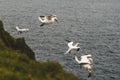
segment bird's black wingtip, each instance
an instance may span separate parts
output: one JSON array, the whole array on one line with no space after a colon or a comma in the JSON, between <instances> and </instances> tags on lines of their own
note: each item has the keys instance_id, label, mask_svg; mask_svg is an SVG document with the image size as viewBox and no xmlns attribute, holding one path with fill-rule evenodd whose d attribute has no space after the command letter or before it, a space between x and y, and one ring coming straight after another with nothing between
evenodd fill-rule
<instances>
[{"instance_id":1,"label":"bird's black wingtip","mask_svg":"<svg viewBox=\"0 0 120 80\"><path fill-rule=\"evenodd\" d=\"M41 17L46 17L44 16L38 16Z\"/></svg>"},{"instance_id":2,"label":"bird's black wingtip","mask_svg":"<svg viewBox=\"0 0 120 80\"><path fill-rule=\"evenodd\" d=\"M92 73L90 73L89 72L88 77L91 77L92 75Z\"/></svg>"},{"instance_id":3,"label":"bird's black wingtip","mask_svg":"<svg viewBox=\"0 0 120 80\"><path fill-rule=\"evenodd\" d=\"M66 39L67 42L72 42L70 40Z\"/></svg>"},{"instance_id":4,"label":"bird's black wingtip","mask_svg":"<svg viewBox=\"0 0 120 80\"><path fill-rule=\"evenodd\" d=\"M40 27L44 26L44 24L43 22L40 26Z\"/></svg>"},{"instance_id":5,"label":"bird's black wingtip","mask_svg":"<svg viewBox=\"0 0 120 80\"><path fill-rule=\"evenodd\" d=\"M80 48L78 48L77 51L80 51Z\"/></svg>"}]
</instances>

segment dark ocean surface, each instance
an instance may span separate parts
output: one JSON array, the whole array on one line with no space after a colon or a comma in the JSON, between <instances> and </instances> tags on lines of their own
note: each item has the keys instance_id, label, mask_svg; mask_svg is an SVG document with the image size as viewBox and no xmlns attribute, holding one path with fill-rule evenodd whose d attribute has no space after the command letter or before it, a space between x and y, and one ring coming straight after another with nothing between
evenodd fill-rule
<instances>
[{"instance_id":1,"label":"dark ocean surface","mask_svg":"<svg viewBox=\"0 0 120 80\"><path fill-rule=\"evenodd\" d=\"M4 23L5 30L7 31L13 36L17 38L20 37L25 37L26 42L32 49L35 52L36 56L36 60L45 61L56 61L60 63L66 71L73 73L80 78L84 80L120 80L120 0L0 0L0 18ZM75 55L79 57L83 54L85 54L86 53L90 54L93 56L94 60L93 66L94 72L93 76L91 78L87 78L88 73L87 72L84 68L80 68L80 66L75 62L74 57ZM50 14L56 14L59 18L59 24L55 23L41 27L39 25L41 24L38 19L38 16L43 15L48 15ZM65 39L69 39L76 42L80 42L81 50L78 52L74 51L69 54L65 55L64 56L64 52L68 49ZM29 32L25 32L19 35L15 29L16 26L20 26L22 28L29 28L30 30Z\"/></svg>"}]
</instances>

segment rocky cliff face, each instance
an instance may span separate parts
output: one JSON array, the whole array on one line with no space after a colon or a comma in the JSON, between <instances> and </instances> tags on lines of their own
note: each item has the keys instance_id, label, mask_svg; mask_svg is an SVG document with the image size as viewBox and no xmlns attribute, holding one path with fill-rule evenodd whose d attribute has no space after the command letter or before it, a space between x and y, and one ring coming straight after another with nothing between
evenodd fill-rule
<instances>
[{"instance_id":1,"label":"rocky cliff face","mask_svg":"<svg viewBox=\"0 0 120 80\"><path fill-rule=\"evenodd\" d=\"M24 38L20 38L16 39L11 36L10 35L9 33L4 30L2 21L0 19L0 38L5 45L7 47L17 50L19 50L23 53L27 54L30 58L35 60L35 55L33 51L32 52L31 48L26 45Z\"/></svg>"},{"instance_id":2,"label":"rocky cliff face","mask_svg":"<svg viewBox=\"0 0 120 80\"><path fill-rule=\"evenodd\" d=\"M57 62L52 61L46 62L41 62L35 61L35 56L33 52L26 44L24 38L21 38L15 39L11 36L10 35L9 33L4 30L2 21L0 21L0 80L80 80L77 77L70 73L64 71L61 65Z\"/></svg>"}]
</instances>

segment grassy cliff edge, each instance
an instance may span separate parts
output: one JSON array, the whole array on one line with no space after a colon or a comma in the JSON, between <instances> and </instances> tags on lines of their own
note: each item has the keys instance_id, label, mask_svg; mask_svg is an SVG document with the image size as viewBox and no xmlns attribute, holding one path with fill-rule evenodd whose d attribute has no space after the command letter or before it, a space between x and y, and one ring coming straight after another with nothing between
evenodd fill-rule
<instances>
[{"instance_id":1,"label":"grassy cliff edge","mask_svg":"<svg viewBox=\"0 0 120 80\"><path fill-rule=\"evenodd\" d=\"M2 21L0 21L0 38L5 45L5 46L16 50L20 50L22 52L27 54L31 59L35 59L35 57L33 56L35 56L33 51L26 45L24 38L20 38L16 39L12 37L9 33L4 30Z\"/></svg>"},{"instance_id":2,"label":"grassy cliff edge","mask_svg":"<svg viewBox=\"0 0 120 80\"><path fill-rule=\"evenodd\" d=\"M39 62L35 61L35 57L34 53L26 44L24 38L20 38L16 39L9 35L9 33L4 30L2 21L0 21L0 74L1 72L0 76L0 80L80 80L77 77L70 73L64 71L60 64L57 62Z\"/></svg>"}]
</instances>

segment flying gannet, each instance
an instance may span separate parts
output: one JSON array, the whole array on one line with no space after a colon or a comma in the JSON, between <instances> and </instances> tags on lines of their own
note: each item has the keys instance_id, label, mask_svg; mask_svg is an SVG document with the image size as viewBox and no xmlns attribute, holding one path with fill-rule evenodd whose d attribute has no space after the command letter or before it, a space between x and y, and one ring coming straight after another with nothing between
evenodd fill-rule
<instances>
[{"instance_id":1,"label":"flying gannet","mask_svg":"<svg viewBox=\"0 0 120 80\"><path fill-rule=\"evenodd\" d=\"M49 15L47 16L39 16L38 18L39 20L42 24L39 26L44 26L46 24L50 24L54 22L58 22L58 17L55 15Z\"/></svg>"},{"instance_id":2,"label":"flying gannet","mask_svg":"<svg viewBox=\"0 0 120 80\"><path fill-rule=\"evenodd\" d=\"M20 33L25 32L30 30L26 28L20 28L17 26L16 25L16 30Z\"/></svg>"},{"instance_id":3,"label":"flying gannet","mask_svg":"<svg viewBox=\"0 0 120 80\"><path fill-rule=\"evenodd\" d=\"M66 40L68 43L68 50L63 54L67 54L74 50L79 51L80 49L80 43L75 43L74 45L73 41L67 40Z\"/></svg>"},{"instance_id":4,"label":"flying gannet","mask_svg":"<svg viewBox=\"0 0 120 80\"><path fill-rule=\"evenodd\" d=\"M90 54L88 55L83 55L81 56L81 60L78 60L77 56L75 56L75 60L78 64L82 65L86 70L87 68L88 73L88 77L92 77L91 76L93 72L92 65L91 65L93 62L92 56Z\"/></svg>"}]
</instances>

